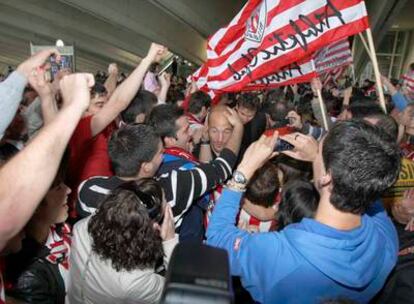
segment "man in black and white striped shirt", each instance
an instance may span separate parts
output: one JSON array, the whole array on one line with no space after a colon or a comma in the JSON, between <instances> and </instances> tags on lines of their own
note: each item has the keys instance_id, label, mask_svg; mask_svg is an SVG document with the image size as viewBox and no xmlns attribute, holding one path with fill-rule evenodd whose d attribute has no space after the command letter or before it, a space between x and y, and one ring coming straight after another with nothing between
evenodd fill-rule
<instances>
[{"instance_id":1,"label":"man in black and white striped shirt","mask_svg":"<svg viewBox=\"0 0 414 304\"><path fill-rule=\"evenodd\" d=\"M204 235L203 213L207 208L209 200L209 192L218 185L222 184L231 176L233 167L235 166L240 145L243 134L243 126L235 111L229 108L226 115L233 128L233 135L217 158L208 164L198 164L197 160L190 152L188 146L191 140L191 135L189 131L189 122L182 109L171 105L161 105L154 108L149 118L149 123L163 139L165 149L163 162L158 172L159 180L164 190L167 201L171 206L174 214L175 223L180 235L180 241L185 240L201 241ZM210 145L202 145L201 149L207 149L210 154Z\"/></svg>"},{"instance_id":2,"label":"man in black and white striped shirt","mask_svg":"<svg viewBox=\"0 0 414 304\"><path fill-rule=\"evenodd\" d=\"M115 176L111 177L96 176L88 179L81 184L78 190L78 200L77 204L78 214L82 218L94 213L107 194L125 181L138 180L142 178L154 176L162 162L164 149L158 133L156 134L153 127L143 124L139 125L127 125L114 132L109 142L108 150ZM212 189L217 185L222 183L231 176L232 171L239 148L244 126L235 124L235 135L228 143L218 158L209 164L200 164L189 170L184 171L177 168L159 176L159 181L164 190L167 202L172 206L176 227L180 227L183 216L191 206L193 201ZM177 137L181 137L180 132L176 131ZM169 138L165 141L169 144ZM178 121L174 126L178 125Z\"/></svg>"}]
</instances>

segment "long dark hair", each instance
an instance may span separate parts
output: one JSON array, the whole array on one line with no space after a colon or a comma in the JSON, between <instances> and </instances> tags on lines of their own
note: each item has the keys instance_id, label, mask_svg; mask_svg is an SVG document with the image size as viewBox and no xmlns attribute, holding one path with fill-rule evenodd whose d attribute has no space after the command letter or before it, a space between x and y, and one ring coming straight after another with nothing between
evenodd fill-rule
<instances>
[{"instance_id":1,"label":"long dark hair","mask_svg":"<svg viewBox=\"0 0 414 304\"><path fill-rule=\"evenodd\" d=\"M147 209L148 203L142 201L136 192L126 187L119 187L112 192L101 205L96 214L92 216L88 226L88 231L92 238L92 250L103 259L111 261L114 268L118 271L124 270L129 271L137 269L153 268L156 264L163 256L162 240L159 233L154 227L154 221L151 219ZM151 206L158 204L161 210L162 198L162 192L159 188L159 185L152 179L146 179L135 186L137 189L152 198Z\"/></svg>"},{"instance_id":2,"label":"long dark hair","mask_svg":"<svg viewBox=\"0 0 414 304\"><path fill-rule=\"evenodd\" d=\"M289 182L283 186L281 200L277 214L278 230L282 230L286 226L290 224L300 222L304 217L311 218L313 217L318 205L319 199L319 195L312 183L302 179L298 179Z\"/></svg>"}]
</instances>

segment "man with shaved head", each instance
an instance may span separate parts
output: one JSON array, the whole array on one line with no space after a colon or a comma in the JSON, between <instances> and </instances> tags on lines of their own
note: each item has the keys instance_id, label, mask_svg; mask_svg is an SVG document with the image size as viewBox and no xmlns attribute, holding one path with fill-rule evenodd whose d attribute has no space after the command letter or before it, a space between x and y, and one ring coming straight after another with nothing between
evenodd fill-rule
<instances>
[{"instance_id":1,"label":"man with shaved head","mask_svg":"<svg viewBox=\"0 0 414 304\"><path fill-rule=\"evenodd\" d=\"M218 105L213 107L209 115L208 120L208 133L210 141L210 146L213 153L214 158L221 152L232 135L233 131L233 127L230 123L226 116L228 109L225 105Z\"/></svg>"}]
</instances>

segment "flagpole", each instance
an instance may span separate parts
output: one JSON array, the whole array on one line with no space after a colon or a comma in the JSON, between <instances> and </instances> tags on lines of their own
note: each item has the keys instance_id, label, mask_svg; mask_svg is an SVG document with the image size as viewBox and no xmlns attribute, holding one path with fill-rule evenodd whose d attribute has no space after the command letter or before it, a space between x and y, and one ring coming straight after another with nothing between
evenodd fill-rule
<instances>
[{"instance_id":1,"label":"flagpole","mask_svg":"<svg viewBox=\"0 0 414 304\"><path fill-rule=\"evenodd\" d=\"M321 110L322 118L325 130L328 131L329 131L329 127L326 115L323 99L321 90L319 87L316 89L318 98L319 104ZM314 59L311 60L313 70L316 71L316 67ZM319 75L318 77L318 81L320 82Z\"/></svg>"},{"instance_id":2,"label":"flagpole","mask_svg":"<svg viewBox=\"0 0 414 304\"><path fill-rule=\"evenodd\" d=\"M351 52L352 60L352 71L353 81L353 85L355 85L356 81L355 69L354 64L354 58L356 47L356 37L354 36Z\"/></svg>"},{"instance_id":3,"label":"flagpole","mask_svg":"<svg viewBox=\"0 0 414 304\"><path fill-rule=\"evenodd\" d=\"M359 38L360 36L361 42L362 42L364 47L370 58L371 62L373 62L372 54L371 53L370 48L369 48L367 43L362 33L359 33Z\"/></svg>"},{"instance_id":4,"label":"flagpole","mask_svg":"<svg viewBox=\"0 0 414 304\"><path fill-rule=\"evenodd\" d=\"M366 31L368 40L368 42L371 52L371 59L373 64L374 72L376 80L378 93L380 102L380 104L385 114L387 114L386 106L385 104L385 100L382 83L376 54L375 49L374 43L371 30L369 27Z\"/></svg>"},{"instance_id":5,"label":"flagpole","mask_svg":"<svg viewBox=\"0 0 414 304\"><path fill-rule=\"evenodd\" d=\"M327 119L326 115L325 108L323 100L322 93L320 89L317 89L317 94L322 114L322 117L324 125L326 131L329 131L329 128Z\"/></svg>"}]
</instances>

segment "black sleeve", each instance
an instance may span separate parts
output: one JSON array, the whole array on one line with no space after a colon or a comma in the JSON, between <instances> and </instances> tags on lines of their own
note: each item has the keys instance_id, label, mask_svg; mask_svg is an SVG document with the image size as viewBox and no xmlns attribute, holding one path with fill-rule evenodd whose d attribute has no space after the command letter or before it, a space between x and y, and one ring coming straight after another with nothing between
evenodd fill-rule
<instances>
[{"instance_id":1,"label":"black sleeve","mask_svg":"<svg viewBox=\"0 0 414 304\"><path fill-rule=\"evenodd\" d=\"M61 282L55 282L55 274L52 274L52 270L47 268L52 265L46 265L47 262L38 260L30 268L22 273L19 277L15 285L7 294L26 303L38 303L43 304L64 303L64 297L65 293L64 290L63 279L61 278Z\"/></svg>"},{"instance_id":2,"label":"black sleeve","mask_svg":"<svg viewBox=\"0 0 414 304\"><path fill-rule=\"evenodd\" d=\"M77 215L80 220L96 212L96 210L109 193L110 191L108 190L104 180L97 178L92 178L87 180L86 180L79 186L78 191L76 206Z\"/></svg>"},{"instance_id":3,"label":"black sleeve","mask_svg":"<svg viewBox=\"0 0 414 304\"><path fill-rule=\"evenodd\" d=\"M190 170L183 171L179 170L174 170L168 174L160 177L160 182L164 190L168 202L171 204L173 213L175 218L176 225L180 226L180 220L182 216L188 209L195 200L207 192L215 188L218 184L222 184L231 176L233 168L236 163L236 156L230 149L224 149L216 159L207 164L201 164Z\"/></svg>"}]
</instances>

